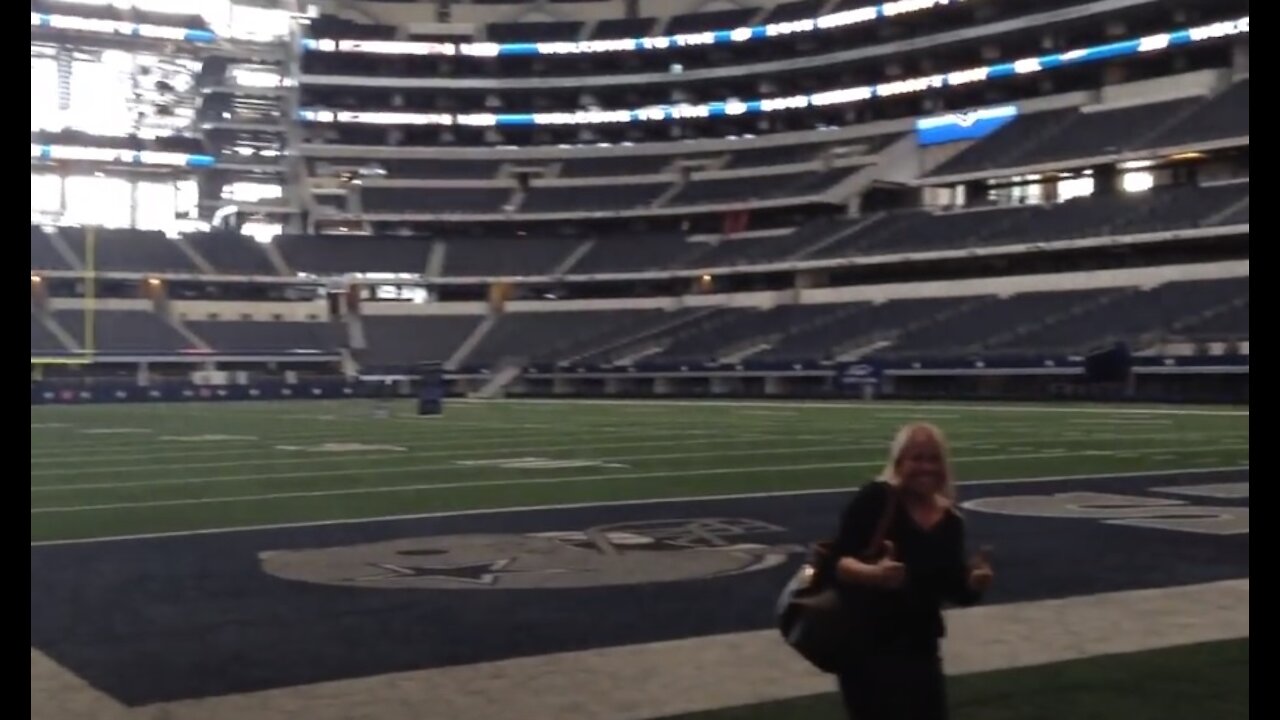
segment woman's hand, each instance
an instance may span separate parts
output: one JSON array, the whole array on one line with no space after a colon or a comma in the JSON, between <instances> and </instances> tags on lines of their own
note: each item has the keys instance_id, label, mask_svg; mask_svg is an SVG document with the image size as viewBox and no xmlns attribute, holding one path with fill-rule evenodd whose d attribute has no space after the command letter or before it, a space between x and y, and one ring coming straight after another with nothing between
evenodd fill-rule
<instances>
[{"instance_id":1,"label":"woman's hand","mask_svg":"<svg viewBox=\"0 0 1280 720\"><path fill-rule=\"evenodd\" d=\"M866 563L851 557L842 557L837 567L837 574L843 581L885 589L898 589L903 585L906 575L905 566L896 559L896 550L891 542L885 541L885 555L874 563Z\"/></svg>"},{"instance_id":2,"label":"woman's hand","mask_svg":"<svg viewBox=\"0 0 1280 720\"><path fill-rule=\"evenodd\" d=\"M989 587L993 579L993 571L990 561L990 548L984 546L974 555L969 564L968 581L968 586L971 591L978 594L984 593Z\"/></svg>"},{"instance_id":3,"label":"woman's hand","mask_svg":"<svg viewBox=\"0 0 1280 720\"><path fill-rule=\"evenodd\" d=\"M879 587L887 589L899 589L905 581L906 574L904 565L897 560L895 547L892 542L886 540L884 544L885 552L881 559L871 566L873 570L873 584Z\"/></svg>"}]
</instances>

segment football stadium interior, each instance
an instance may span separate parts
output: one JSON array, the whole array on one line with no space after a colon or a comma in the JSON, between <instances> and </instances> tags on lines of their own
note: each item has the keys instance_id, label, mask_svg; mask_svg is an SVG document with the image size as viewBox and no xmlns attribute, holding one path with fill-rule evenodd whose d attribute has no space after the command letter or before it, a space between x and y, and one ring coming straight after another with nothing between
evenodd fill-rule
<instances>
[{"instance_id":1,"label":"football stadium interior","mask_svg":"<svg viewBox=\"0 0 1280 720\"><path fill-rule=\"evenodd\" d=\"M896 428L919 419L949 434L969 534L995 545L996 582L982 605L948 611L944 655L953 717L962 720L1232 720L1249 717L1249 12L1247 0L31 0L31 639L33 719L832 720L843 717L833 679L805 664L777 633L774 603L811 543L829 537L849 492L878 475Z\"/></svg>"}]
</instances>

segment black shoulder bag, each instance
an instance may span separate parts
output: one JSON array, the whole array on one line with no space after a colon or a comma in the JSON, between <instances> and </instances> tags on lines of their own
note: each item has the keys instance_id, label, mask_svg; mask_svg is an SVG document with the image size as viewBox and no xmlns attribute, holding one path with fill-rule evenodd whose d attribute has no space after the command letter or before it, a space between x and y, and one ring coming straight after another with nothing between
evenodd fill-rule
<instances>
[{"instance_id":1,"label":"black shoulder bag","mask_svg":"<svg viewBox=\"0 0 1280 720\"><path fill-rule=\"evenodd\" d=\"M835 673L865 639L875 621L870 609L851 606L848 588L842 593L836 586L836 568L839 558L832 556L833 543L827 541L814 544L807 560L783 589L777 604L777 620L779 629L785 641L809 662L823 672ZM897 506L897 493L891 487L882 513L870 542L859 558L870 561L882 554L885 537Z\"/></svg>"}]
</instances>

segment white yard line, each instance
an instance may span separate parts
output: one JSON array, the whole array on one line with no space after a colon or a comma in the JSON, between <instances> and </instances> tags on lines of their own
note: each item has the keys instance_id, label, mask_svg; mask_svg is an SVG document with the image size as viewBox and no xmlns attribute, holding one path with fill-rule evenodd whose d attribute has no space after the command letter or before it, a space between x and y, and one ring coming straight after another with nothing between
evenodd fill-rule
<instances>
[{"instance_id":1,"label":"white yard line","mask_svg":"<svg viewBox=\"0 0 1280 720\"><path fill-rule=\"evenodd\" d=\"M659 446L748 443L759 441L752 438L728 438L720 440L697 439L681 440L664 439L649 441L589 445L575 444L549 446L544 444L524 447L503 447L498 451L452 449L423 452L400 452L392 454L320 453L323 457L291 457L268 460L185 464L164 466L150 465L79 470L75 469L33 472L32 476L69 474L76 476L96 472L125 472L143 470L167 470L248 466L264 464L282 464L291 466L306 463L352 462L458 456L466 457L484 453L484 459L514 458L537 452L564 451L586 451L621 448ZM72 489L158 485L264 479L279 477L307 477L371 471L394 472L394 468L372 468L307 472L221 476L133 481L122 483L52 484L31 486L32 492L53 492ZM741 453L735 449L710 452L645 456L589 458L593 460L610 461L647 457L666 458L709 456L732 456ZM878 443L863 445L827 445L821 447L832 450L880 449L884 445ZM417 465L409 469L418 470L448 469L475 470L470 467L451 465L431 467ZM794 452L783 447L776 450L757 450L751 452ZM550 459L583 459L579 457Z\"/></svg>"},{"instance_id":2,"label":"white yard line","mask_svg":"<svg viewBox=\"0 0 1280 720\"><path fill-rule=\"evenodd\" d=\"M54 506L31 508L31 514L63 513L122 509L232 503L287 499L359 495L404 492L420 492L464 488L521 485L561 484L610 480L687 477L736 473L740 474L880 466L885 461L877 459L868 461L751 467L715 468L685 471L663 471L541 478L512 479L363 487L326 490L232 496L191 498L86 505ZM1015 460L1056 458L1080 453L1029 453L954 458L953 463L982 462L1003 462ZM303 473L308 475L385 473L429 469L429 466L368 470ZM1185 448L1183 453L1221 448L1215 445L1211 448ZM251 476L261 478L293 476L297 473ZM1106 451L1086 451L1091 455L1111 455Z\"/></svg>"},{"instance_id":3,"label":"white yard line","mask_svg":"<svg viewBox=\"0 0 1280 720\"><path fill-rule=\"evenodd\" d=\"M1069 420L1065 422L1076 424L1105 424L1128 425L1170 425L1175 424L1173 420L1165 419L1147 418L1109 419L1105 419Z\"/></svg>"},{"instance_id":4,"label":"white yard line","mask_svg":"<svg viewBox=\"0 0 1280 720\"><path fill-rule=\"evenodd\" d=\"M335 453L316 453L305 456L295 455L262 459L258 457L226 461L167 464L150 463L124 466L106 465L33 470L30 477L75 476L129 472L143 472L283 464L290 465L314 463L471 455L489 451L485 449L472 450L462 447L473 445L501 445L491 453L501 456L513 456L518 453L567 450L590 451L604 448L635 447L670 444L675 445L759 442L764 440L777 442L796 439L834 441L833 449L887 448L886 442L844 444L842 435L816 436L759 436L736 435L727 437L598 444L534 445L508 448L500 438L454 443L446 449L387 453L376 450ZM72 485L54 484L32 485L33 492L55 491L67 488L117 487L132 485L167 484L186 482L206 482L209 478L190 478L179 481L135 481L128 483L100 483ZM256 449L140 455L127 456L129 460L151 460L220 454L244 455L263 450ZM1110 440L1166 439L1173 444L1180 436L1157 435L1104 436ZM1068 448L1038 448L1033 446L1019 445L1005 448L1016 453L1037 451L1068 453ZM953 442L950 447L992 450L1006 447L999 444ZM1047 433L1042 440L1063 443L1093 443L1103 438L1081 438L1063 439ZM629 438L670 435L682 437L688 433L644 432L622 433ZM348 438L341 438L352 442L393 443L395 438ZM1108 452L1136 454L1142 451L1122 449ZM1018 441L1027 442L1042 439L1022 437ZM1093 448L1073 451L1079 453L1090 452ZM261 445L272 446L271 441L261 441ZM531 440L535 438L518 437L513 440ZM561 441L566 437L560 434L554 440ZM1220 447L1235 447L1227 442ZM239 479L258 476L235 476ZM101 457L97 461L116 459ZM730 455L737 451L721 451ZM1180 450L1175 444L1170 450ZM1185 439L1200 438L1188 435Z\"/></svg>"},{"instance_id":5,"label":"white yard line","mask_svg":"<svg viewBox=\"0 0 1280 720\"><path fill-rule=\"evenodd\" d=\"M126 540L133 540L310 527L403 521L443 517L538 512L599 507L646 505L812 495L819 494L851 493L854 485L840 487L672 497L517 506L337 519L225 527L59 540L31 541L30 546L78 544ZM1247 472L1249 468L1247 460L1238 465L1170 470L1154 470L1084 475L1058 475L989 480L961 481L962 485L1018 484L1071 481L1082 482L1101 482L1181 475L1236 473Z\"/></svg>"},{"instance_id":6,"label":"white yard line","mask_svg":"<svg viewBox=\"0 0 1280 720\"><path fill-rule=\"evenodd\" d=\"M250 452L253 444L270 445L278 442L331 441L365 442L419 440L430 445L459 444L473 442L497 442L504 439L529 439L553 437L558 439L618 434L637 436L666 434L680 435L756 437L752 432L764 432L765 428L727 426L711 430L702 425L697 428L684 428L661 424L647 426L615 427L594 426L566 427L554 432L546 430L518 432L493 429L494 435L481 434L477 429L454 433L412 431L407 429L377 432L332 431L316 434L309 433L301 434L261 432L254 438L218 441L215 450ZM48 453L32 452L33 462L45 463L81 461L89 457L108 459L118 456L131 457L142 449L167 448L175 451L167 454L187 455L198 451L198 444L155 438L142 443L116 444L99 443L70 447L52 444L45 447ZM244 448L226 448L232 444L250 444ZM209 433L188 433L194 435Z\"/></svg>"},{"instance_id":7,"label":"white yard line","mask_svg":"<svg viewBox=\"0 0 1280 720\"><path fill-rule=\"evenodd\" d=\"M211 455L243 455L267 451L279 443L322 444L329 441L357 442L372 444L394 444L451 449L475 445L483 447L544 439L559 441L576 438L587 439L616 435L631 437L686 437L688 432L655 429L651 431L644 430L595 432L579 434L571 433L486 436L473 438L467 437L440 443L440 438L431 438L429 442L413 442L395 435L372 435L368 436L347 434L312 438L262 437L251 447L223 448L220 442L218 448L203 451L193 447L186 452L173 452L142 454L131 453L63 458L61 462L82 462L95 461L157 459ZM237 461L229 463L207 463L166 466L149 463L144 466L118 466L112 467L51 469L32 471L32 475L80 474L87 472L107 472L169 467L211 467L226 465L280 462L297 462L304 459L295 456L289 458ZM689 442L726 442L734 440L744 442L759 439L759 436L743 434L735 435L726 434L722 439L700 438ZM51 458L39 464L52 464L56 460ZM507 448L501 447L498 452L506 452ZM586 447L581 444L567 447Z\"/></svg>"},{"instance_id":8,"label":"white yard line","mask_svg":"<svg viewBox=\"0 0 1280 720\"><path fill-rule=\"evenodd\" d=\"M51 452L50 456L32 455L30 464L43 466L73 464L77 468L36 470L31 475L101 473L122 470L169 468L174 465L114 466L81 467L86 463L116 460L163 460L172 457L238 456L249 455L280 442L360 442L396 445L434 447L448 443L448 447L502 445L503 439L531 442L546 437L562 443L566 438L603 439L613 436L637 437L688 436L689 430L668 427L612 428L599 427L584 433L567 432L518 434L504 433L496 437L457 436L463 439L416 434L360 434L344 433L314 437L263 436L252 441L219 441L214 443L150 442L145 446L128 448L91 455L80 455L62 450ZM1033 443L1052 440L1058 442L1129 441L1133 439L1166 439L1170 441L1203 441L1210 438L1226 441L1248 441L1231 433L1183 432L1157 433L1058 433L1041 429L1027 429L1018 437L1007 438L1023 443ZM844 442L865 436L865 433L848 432L843 427L835 432L812 434L788 434L739 432L747 428L725 428L714 430L699 430L699 434L710 434L713 438L703 442L752 441L757 438L778 441L796 439ZM952 447L1000 447L987 438L977 443L960 442L960 438L975 436L1010 436L1003 430L969 430L952 437ZM167 452L139 452L142 447L173 447ZM233 462L268 462L272 460L245 460ZM887 438L880 446L888 447ZM237 443L251 443L247 447Z\"/></svg>"},{"instance_id":9,"label":"white yard line","mask_svg":"<svg viewBox=\"0 0 1280 720\"><path fill-rule=\"evenodd\" d=\"M220 444L311 440L322 441L327 439L342 440L402 437L407 438L420 438L437 442L469 440L481 431L477 428L449 432L451 426L445 425L428 428L420 424L415 430L396 425L394 429L372 425L362 430L341 430L329 429L324 431L295 433L289 432L275 432L270 428L236 430L244 434L256 434L252 439L218 441ZM64 460L81 452L95 452L101 454L127 454L142 449L161 447L175 447L182 445L182 441L164 440L158 436L143 441L82 443L71 444L45 443L33 449L32 458L44 461ZM552 432L545 429L516 431L494 427L488 429L495 434L492 439L504 437L538 437L550 435L560 436L597 433L605 428L591 427L568 427ZM201 430L165 428L155 430L158 435L199 435L226 432L227 423L218 428ZM674 429L665 431L675 433Z\"/></svg>"},{"instance_id":10,"label":"white yard line","mask_svg":"<svg viewBox=\"0 0 1280 720\"><path fill-rule=\"evenodd\" d=\"M951 414L940 414L924 412L881 412L873 413L872 417L879 419L906 421L918 420L923 421L927 421L949 419L958 419L962 417L961 415Z\"/></svg>"},{"instance_id":11,"label":"white yard line","mask_svg":"<svg viewBox=\"0 0 1280 720\"><path fill-rule=\"evenodd\" d=\"M733 407L802 407L875 412L890 410L917 409L924 411L943 410L986 412L1004 412L1089 413L1093 414L1249 416L1249 409L1227 410L1168 408L1066 407L1002 405L911 404L892 402L879 403L829 401L823 402L782 400L774 401L647 400L640 401L571 399L510 399L488 400L454 399L452 404L555 404L578 405L627 405Z\"/></svg>"},{"instance_id":12,"label":"white yard line","mask_svg":"<svg viewBox=\"0 0 1280 720\"><path fill-rule=\"evenodd\" d=\"M799 447L785 447L749 450L723 450L700 452L613 456L595 458L565 457L547 459L580 460L615 463L627 461L640 462L651 460L678 459L701 457L735 457L740 455L783 454L807 452L829 452L864 449L879 449L881 444L860 446L830 445ZM295 473L272 475L215 476L200 478L180 478L160 480L32 486L32 493L42 493L144 486L161 486L249 481L282 477L308 477L344 472L335 470L316 473ZM555 447L505 448L499 457L487 456L483 459L521 458L532 452L568 450L592 450L602 448L702 444L708 441L663 441L590 446L567 445ZM308 462L330 462L348 460L376 460L476 454L471 452L443 451L430 453L401 453L349 458L344 453L342 457L306 458ZM473 465L465 465L454 463L431 466L412 465L413 470L474 472L477 468ZM170 466L166 469L204 467L204 465ZM260 464L256 462L245 463L217 463L232 466ZM528 472L528 468L510 468L514 471ZM356 473L363 472L361 467L346 472ZM304 458L295 458L291 464L299 463ZM393 472L390 467L382 472Z\"/></svg>"}]
</instances>

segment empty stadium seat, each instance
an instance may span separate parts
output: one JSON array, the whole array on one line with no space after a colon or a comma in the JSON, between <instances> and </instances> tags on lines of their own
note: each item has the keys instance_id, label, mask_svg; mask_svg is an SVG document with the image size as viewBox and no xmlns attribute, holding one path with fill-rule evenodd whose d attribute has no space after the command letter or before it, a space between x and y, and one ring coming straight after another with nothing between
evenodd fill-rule
<instances>
[{"instance_id":1,"label":"empty stadium seat","mask_svg":"<svg viewBox=\"0 0 1280 720\"><path fill-rule=\"evenodd\" d=\"M410 372L420 362L446 362L482 321L481 315L369 315L362 319L367 348L357 354L365 373L375 369L390 372Z\"/></svg>"},{"instance_id":2,"label":"empty stadium seat","mask_svg":"<svg viewBox=\"0 0 1280 720\"><path fill-rule=\"evenodd\" d=\"M53 245L53 241L41 227L31 226L30 247L31 269L63 270L71 267L67 260Z\"/></svg>"},{"instance_id":3,"label":"empty stadium seat","mask_svg":"<svg viewBox=\"0 0 1280 720\"><path fill-rule=\"evenodd\" d=\"M56 310L53 314L55 320L81 348L105 352L170 353L193 348L193 344L157 314L143 310L117 310L97 308L89 315L93 324L92 349L86 345L86 311L79 309Z\"/></svg>"},{"instance_id":4,"label":"empty stadium seat","mask_svg":"<svg viewBox=\"0 0 1280 720\"><path fill-rule=\"evenodd\" d=\"M60 235L70 249L87 267L91 266L100 271L164 272L168 271L193 272L196 268L190 257L173 241L160 232L119 229L99 229L93 246L93 257L89 258L85 229L76 227L69 227L60 229Z\"/></svg>"},{"instance_id":5,"label":"empty stadium seat","mask_svg":"<svg viewBox=\"0 0 1280 720\"><path fill-rule=\"evenodd\" d=\"M197 254L206 260L217 272L229 274L252 275L273 275L277 274L261 244L246 236L234 233L196 233L185 236L187 242Z\"/></svg>"},{"instance_id":6,"label":"empty stadium seat","mask_svg":"<svg viewBox=\"0 0 1280 720\"><path fill-rule=\"evenodd\" d=\"M285 235L274 241L277 249L291 268L298 271L320 274L342 274L360 272L387 272L421 274L425 272L432 241L414 237L308 236Z\"/></svg>"},{"instance_id":7,"label":"empty stadium seat","mask_svg":"<svg viewBox=\"0 0 1280 720\"><path fill-rule=\"evenodd\" d=\"M457 187L427 188L413 188L366 186L363 190L364 210L371 213L393 212L414 213L498 213L512 199L512 188L461 188Z\"/></svg>"},{"instance_id":8,"label":"empty stadium seat","mask_svg":"<svg viewBox=\"0 0 1280 720\"><path fill-rule=\"evenodd\" d=\"M526 213L549 212L576 212L585 213L627 210L648 206L671 187L669 183L601 185L547 186L534 185L530 187L519 210Z\"/></svg>"},{"instance_id":9,"label":"empty stadium seat","mask_svg":"<svg viewBox=\"0 0 1280 720\"><path fill-rule=\"evenodd\" d=\"M1245 78L1202 104L1175 124L1144 140L1139 147L1148 148L1172 147L1182 144L1189 144L1234 138L1249 137L1249 79Z\"/></svg>"},{"instance_id":10,"label":"empty stadium seat","mask_svg":"<svg viewBox=\"0 0 1280 720\"><path fill-rule=\"evenodd\" d=\"M571 239L514 237L510 238L461 238L448 240L445 257L444 276L498 276L543 275L551 274L584 241Z\"/></svg>"},{"instance_id":11,"label":"empty stadium seat","mask_svg":"<svg viewBox=\"0 0 1280 720\"><path fill-rule=\"evenodd\" d=\"M30 347L32 353L53 352L64 352L68 349L62 343L46 326L33 310L31 314Z\"/></svg>"},{"instance_id":12,"label":"empty stadium seat","mask_svg":"<svg viewBox=\"0 0 1280 720\"><path fill-rule=\"evenodd\" d=\"M345 343L342 338L340 329L332 323L321 322L267 321L187 321L186 326L217 352L237 353L289 352L294 351L319 351L334 352Z\"/></svg>"}]
</instances>

